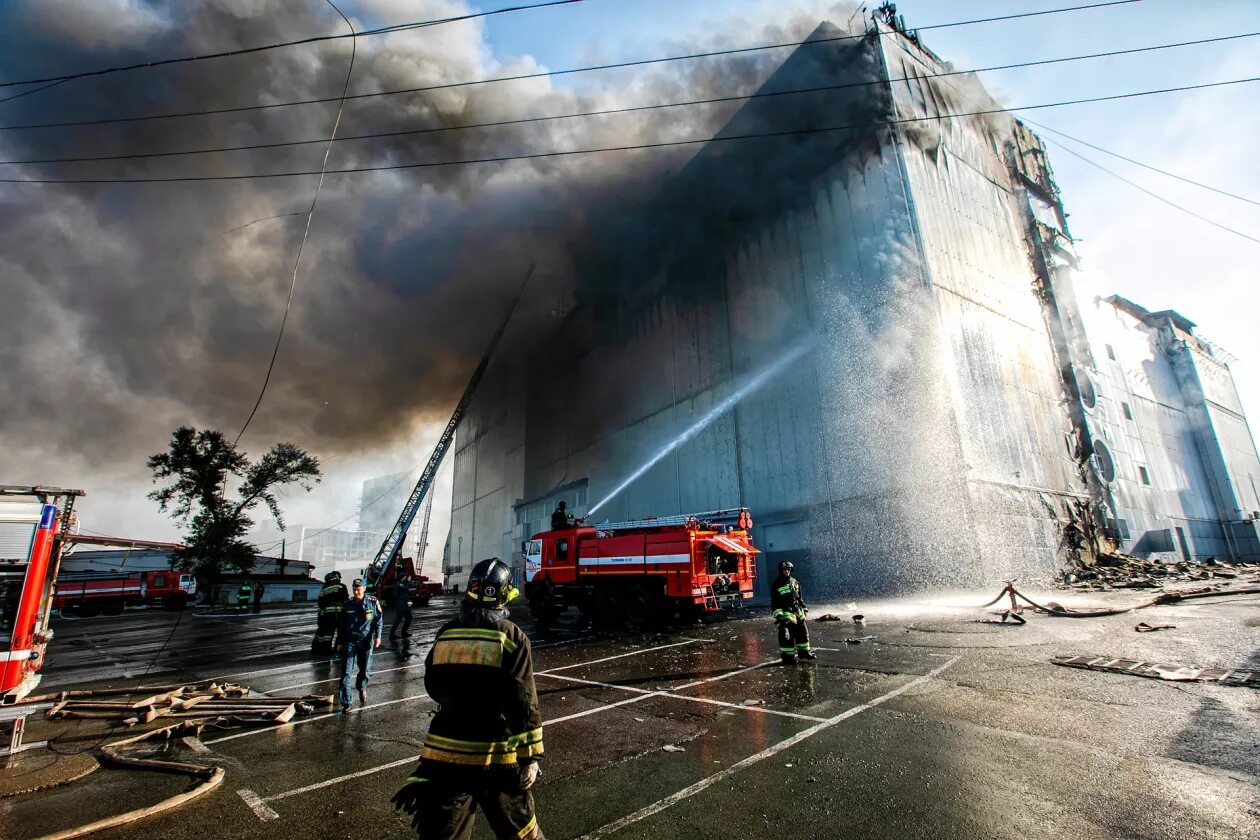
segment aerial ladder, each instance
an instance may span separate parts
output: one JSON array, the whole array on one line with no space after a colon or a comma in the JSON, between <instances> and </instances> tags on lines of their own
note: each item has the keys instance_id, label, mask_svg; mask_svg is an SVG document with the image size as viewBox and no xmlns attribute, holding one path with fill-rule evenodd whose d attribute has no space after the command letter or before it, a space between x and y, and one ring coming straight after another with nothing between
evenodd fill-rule
<instances>
[{"instance_id":1,"label":"aerial ladder","mask_svg":"<svg viewBox=\"0 0 1260 840\"><path fill-rule=\"evenodd\" d=\"M425 554L428 543L428 539L433 503L433 497L430 493L426 498L425 506L421 529L416 550L415 573L418 579L423 573L423 566Z\"/></svg>"},{"instance_id":2,"label":"aerial ladder","mask_svg":"<svg viewBox=\"0 0 1260 840\"><path fill-rule=\"evenodd\" d=\"M366 570L366 576L370 582L377 580L397 557L421 504L425 499L435 479L438 469L454 438L455 432L465 413L518 303L533 270L532 265L514 301L493 335L483 356L474 371L453 413L436 445L399 517ZM429 516L425 515L422 542L427 538Z\"/></svg>"}]
</instances>

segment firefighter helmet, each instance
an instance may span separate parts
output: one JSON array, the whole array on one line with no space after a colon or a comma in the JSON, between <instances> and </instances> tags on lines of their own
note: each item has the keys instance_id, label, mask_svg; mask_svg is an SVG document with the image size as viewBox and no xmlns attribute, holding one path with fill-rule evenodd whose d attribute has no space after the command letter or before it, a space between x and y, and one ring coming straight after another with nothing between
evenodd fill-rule
<instances>
[{"instance_id":1,"label":"firefighter helmet","mask_svg":"<svg viewBox=\"0 0 1260 840\"><path fill-rule=\"evenodd\" d=\"M325 583L332 584L340 583L342 578L340 572L335 570L325 574L324 579Z\"/></svg>"},{"instance_id":2,"label":"firefighter helmet","mask_svg":"<svg viewBox=\"0 0 1260 840\"><path fill-rule=\"evenodd\" d=\"M466 599L483 608L502 608L519 595L519 591L511 583L512 572L509 566L497 558L490 558L480 562L472 569L466 588Z\"/></svg>"},{"instance_id":3,"label":"firefighter helmet","mask_svg":"<svg viewBox=\"0 0 1260 840\"><path fill-rule=\"evenodd\" d=\"M780 572L790 573L794 567L793 563L785 560L780 563L778 567Z\"/></svg>"}]
</instances>

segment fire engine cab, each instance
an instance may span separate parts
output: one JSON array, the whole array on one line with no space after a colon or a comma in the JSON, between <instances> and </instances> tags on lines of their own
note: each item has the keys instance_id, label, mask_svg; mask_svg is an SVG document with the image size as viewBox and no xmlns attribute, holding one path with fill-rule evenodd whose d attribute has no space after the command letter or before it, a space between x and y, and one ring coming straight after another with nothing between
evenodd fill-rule
<instances>
[{"instance_id":1,"label":"fire engine cab","mask_svg":"<svg viewBox=\"0 0 1260 840\"><path fill-rule=\"evenodd\" d=\"M525 544L525 593L535 617L544 624L554 620L570 605L602 623L639 626L680 613L686 616L741 606L744 600L753 598L757 550L749 540L752 518L747 508L588 526L580 521L572 528L540 532Z\"/></svg>"}]
</instances>

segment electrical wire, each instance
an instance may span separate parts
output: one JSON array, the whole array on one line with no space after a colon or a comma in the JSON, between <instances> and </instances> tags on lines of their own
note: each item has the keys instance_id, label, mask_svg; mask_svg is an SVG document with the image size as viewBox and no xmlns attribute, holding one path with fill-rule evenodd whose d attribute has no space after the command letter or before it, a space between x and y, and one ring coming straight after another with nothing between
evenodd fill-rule
<instances>
[{"instance_id":1,"label":"electrical wire","mask_svg":"<svg viewBox=\"0 0 1260 840\"><path fill-rule=\"evenodd\" d=\"M869 37L867 33L837 36L654 58L470 80L420 87L352 94L344 98L354 100L445 90L478 85L545 78L682 61L859 40ZM139 116L70 121L0 125L0 131L86 126L234 113L339 101L337 96L284 102ZM1065 13L1133 3L1142 0L1118 0L1111 2L943 23L917 28L916 32L982 24L1030 17ZM876 35L886 37L900 33L881 30Z\"/></svg>"},{"instance_id":2,"label":"electrical wire","mask_svg":"<svg viewBox=\"0 0 1260 840\"><path fill-rule=\"evenodd\" d=\"M1260 81L1260 77L1246 78L1029 105L873 121L865 123L731 135L724 135L649 143L461 159L454 160L384 164L328 170L304 170L267 173L197 176L176 176L149 178L0 178L0 183L55 184L134 184L253 180L323 174L334 175L459 166L577 156L583 155L713 144L755 139L804 136L859 129L876 128L946 119L1005 114L1023 111L1123 100L1142 97L1217 88Z\"/></svg>"},{"instance_id":3,"label":"electrical wire","mask_svg":"<svg viewBox=\"0 0 1260 840\"><path fill-rule=\"evenodd\" d=\"M354 39L487 17L495 15L541 8L577 4L586 0L550 0L539 4L515 6L438 19L399 24L342 35L323 35L247 48L151 61L55 76L6 81L0 81L0 87L8 87L51 82L55 83L140 69L252 54L288 47L350 38Z\"/></svg>"},{"instance_id":4,"label":"electrical wire","mask_svg":"<svg viewBox=\"0 0 1260 840\"><path fill-rule=\"evenodd\" d=\"M767 98L842 90L972 74L1042 66L1135 54L1257 37L1260 31L1239 34L1120 50L1021 62L966 70L957 70L888 79L876 79L838 84L664 103L448 126L365 133L336 138L336 142L345 142L517 125L552 121L624 114L672 108L746 101ZM143 152L111 155L12 160L0 160L0 165L37 165L161 158L262 150L326 143L326 137L308 139L158 152Z\"/></svg>"},{"instance_id":5,"label":"electrical wire","mask_svg":"<svg viewBox=\"0 0 1260 840\"><path fill-rule=\"evenodd\" d=\"M1165 170L1099 146L1068 134L1031 119L1021 118L1026 122L1039 128L1079 144L1127 162L1176 180L1231 198L1260 207L1260 201L1236 194Z\"/></svg>"},{"instance_id":6,"label":"electrical wire","mask_svg":"<svg viewBox=\"0 0 1260 840\"><path fill-rule=\"evenodd\" d=\"M1260 239L1225 225L1189 209L1142 186L1107 168L1059 142L1047 138L1048 142L1071 155L1159 201L1171 207L1208 224L1252 242L1260 245Z\"/></svg>"},{"instance_id":7,"label":"electrical wire","mask_svg":"<svg viewBox=\"0 0 1260 840\"><path fill-rule=\"evenodd\" d=\"M296 255L282 319L265 377L256 400L250 413L234 441L234 445L238 443L255 416L265 395L276 361L291 308L301 260L305 245L308 240L313 217L325 178L329 156L339 127L344 107L344 97L339 106L325 150L317 184L307 215L302 238ZM348 89L353 71L358 42L351 37L351 50L350 59L343 87L343 98ZM332 0L325 0L342 18L353 35L353 25Z\"/></svg>"}]
</instances>

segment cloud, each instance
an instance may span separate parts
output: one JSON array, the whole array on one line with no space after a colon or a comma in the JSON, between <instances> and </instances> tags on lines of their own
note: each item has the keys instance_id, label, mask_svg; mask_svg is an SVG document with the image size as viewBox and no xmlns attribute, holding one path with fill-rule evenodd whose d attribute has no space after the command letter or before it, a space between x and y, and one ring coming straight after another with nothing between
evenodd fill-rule
<instances>
[{"instance_id":1,"label":"cloud","mask_svg":"<svg viewBox=\"0 0 1260 840\"><path fill-rule=\"evenodd\" d=\"M184 184L73 186L0 185L0 335L1 438L6 442L6 480L108 482L105 492L139 493L125 481L144 482L142 463L180 423L237 430L254 401L276 338L305 216L316 183L312 177ZM353 458L405 445L446 414L530 263L536 265L536 283L517 320L547 318L557 290L573 284L574 254L590 243L590 232L635 211L693 151L686 147L668 153L608 155L329 177L315 213L284 338L267 396L243 444L256 450L279 438ZM344 23L326 5L218 0L195 4L114 0L108 4L12 3L0 8L0 24L13 46L0 55L0 78L29 77L345 31ZM272 103L339 94L350 54L345 40L73 81L6 105L3 123L96 118ZM340 134L432 127L748 92L783 56L753 54L727 60L647 69L630 85L586 80L579 93L542 79L347 102ZM337 143L330 168L468 158L707 136L732 109L696 108ZM336 103L188 118L0 133L3 159L120 154L323 137L331 126ZM479 23L460 23L359 40L351 90L363 93L538 71L529 56L498 62ZM318 169L322 144L286 149L158 159L1 167L17 177L147 177ZM446 16L470 9L463 1L375 2L355 7L362 20L393 22ZM819 21L812 11L767 28L704 35L744 43L804 36Z\"/></svg>"}]
</instances>

